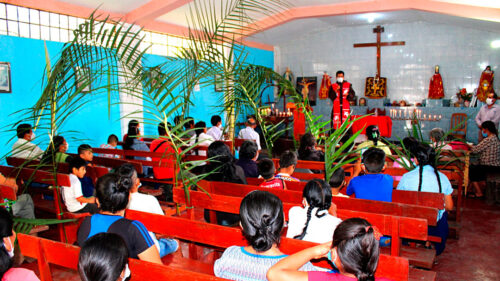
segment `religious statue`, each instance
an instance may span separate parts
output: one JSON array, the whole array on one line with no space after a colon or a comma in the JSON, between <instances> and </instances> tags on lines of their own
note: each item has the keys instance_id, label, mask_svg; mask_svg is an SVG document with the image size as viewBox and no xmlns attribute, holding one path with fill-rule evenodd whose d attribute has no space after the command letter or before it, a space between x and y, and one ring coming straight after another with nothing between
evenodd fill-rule
<instances>
[{"instance_id":1,"label":"religious statue","mask_svg":"<svg viewBox=\"0 0 500 281\"><path fill-rule=\"evenodd\" d=\"M336 76L336 83L332 84L331 90L329 92L329 97L333 103L331 114L331 125L334 130L340 127L342 123L346 120L350 113L350 106L349 99L355 99L355 93L350 82L344 81L344 71L337 71Z\"/></svg>"},{"instance_id":2,"label":"religious statue","mask_svg":"<svg viewBox=\"0 0 500 281\"><path fill-rule=\"evenodd\" d=\"M359 104L357 105L362 106L366 106L366 99L364 98L360 98L359 100Z\"/></svg>"},{"instance_id":3,"label":"religious statue","mask_svg":"<svg viewBox=\"0 0 500 281\"><path fill-rule=\"evenodd\" d=\"M327 99L328 97L328 93L331 86L331 82L330 77L327 73L328 72L324 72L320 89L319 94L319 99Z\"/></svg>"},{"instance_id":4,"label":"religious statue","mask_svg":"<svg viewBox=\"0 0 500 281\"><path fill-rule=\"evenodd\" d=\"M283 75L284 79L290 81L292 86L294 83L294 78L293 74L290 69L291 68L287 67L285 73ZM286 89L284 93L287 95L291 94L291 91Z\"/></svg>"},{"instance_id":5,"label":"religious statue","mask_svg":"<svg viewBox=\"0 0 500 281\"><path fill-rule=\"evenodd\" d=\"M477 99L483 102L485 102L486 98L487 98L488 94L493 93L493 87L494 71L492 71L490 66L487 66L485 70L482 73L480 79L479 86L477 90Z\"/></svg>"},{"instance_id":6,"label":"religious statue","mask_svg":"<svg viewBox=\"0 0 500 281\"><path fill-rule=\"evenodd\" d=\"M429 93L428 95L429 99L440 99L444 97L444 89L443 85L442 78L439 72L439 67L437 64L435 67L435 72L433 76L431 77L429 87Z\"/></svg>"}]
</instances>

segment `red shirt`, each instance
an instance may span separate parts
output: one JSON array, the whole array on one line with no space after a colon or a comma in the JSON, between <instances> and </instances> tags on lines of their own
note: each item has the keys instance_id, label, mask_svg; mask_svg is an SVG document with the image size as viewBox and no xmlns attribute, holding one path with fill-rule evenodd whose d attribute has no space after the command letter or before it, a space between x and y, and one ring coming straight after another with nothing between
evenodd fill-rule
<instances>
[{"instance_id":1,"label":"red shirt","mask_svg":"<svg viewBox=\"0 0 500 281\"><path fill-rule=\"evenodd\" d=\"M286 185L285 184L284 180L279 178L273 178L273 179L266 181L265 181L259 185L259 187L270 188L282 190L284 190Z\"/></svg>"},{"instance_id":2,"label":"red shirt","mask_svg":"<svg viewBox=\"0 0 500 281\"><path fill-rule=\"evenodd\" d=\"M176 153L172 145L168 140L160 138L153 141L150 146L150 151L152 152L165 153L164 157L160 158L156 157L152 157L152 161L169 160L176 161ZM155 179L174 179L174 169L169 167L153 167L153 171Z\"/></svg>"}]
</instances>

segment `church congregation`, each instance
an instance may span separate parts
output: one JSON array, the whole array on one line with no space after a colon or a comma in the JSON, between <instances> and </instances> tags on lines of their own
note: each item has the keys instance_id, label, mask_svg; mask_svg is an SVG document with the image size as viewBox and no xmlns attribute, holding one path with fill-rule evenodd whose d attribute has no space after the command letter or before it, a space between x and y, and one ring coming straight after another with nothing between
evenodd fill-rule
<instances>
[{"instance_id":1,"label":"church congregation","mask_svg":"<svg viewBox=\"0 0 500 281\"><path fill-rule=\"evenodd\" d=\"M500 157L498 79L494 79L500 65L500 6L493 1L389 1L261 0L173 1L145 0L131 1L97 0L11 1L0 1L0 103L4 124L0 137L4 145L0 147L0 280L52 281L57 280L113 281L136 280L312 280L500 280L496 250L500 212Z\"/></svg>"}]
</instances>

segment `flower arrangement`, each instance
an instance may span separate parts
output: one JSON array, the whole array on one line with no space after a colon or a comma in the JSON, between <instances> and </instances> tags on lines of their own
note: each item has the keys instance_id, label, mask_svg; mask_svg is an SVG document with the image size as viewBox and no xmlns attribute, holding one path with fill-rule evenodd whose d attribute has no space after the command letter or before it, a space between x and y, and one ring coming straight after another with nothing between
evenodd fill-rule
<instances>
[{"instance_id":1,"label":"flower arrangement","mask_svg":"<svg viewBox=\"0 0 500 281\"><path fill-rule=\"evenodd\" d=\"M459 100L468 101L470 102L473 96L473 93L467 93L466 87L461 89L460 88L456 95Z\"/></svg>"}]
</instances>

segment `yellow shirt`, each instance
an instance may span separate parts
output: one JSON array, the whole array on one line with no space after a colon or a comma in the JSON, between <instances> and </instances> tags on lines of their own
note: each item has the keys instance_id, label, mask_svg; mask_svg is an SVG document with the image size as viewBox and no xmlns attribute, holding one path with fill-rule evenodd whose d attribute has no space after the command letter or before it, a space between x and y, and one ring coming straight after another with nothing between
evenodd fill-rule
<instances>
[{"instance_id":1,"label":"yellow shirt","mask_svg":"<svg viewBox=\"0 0 500 281\"><path fill-rule=\"evenodd\" d=\"M376 147L373 142L374 141L368 140L361 143L357 146L358 149L374 147L378 148L382 150L383 150L386 155L390 155L392 154L388 146L379 141Z\"/></svg>"}]
</instances>

